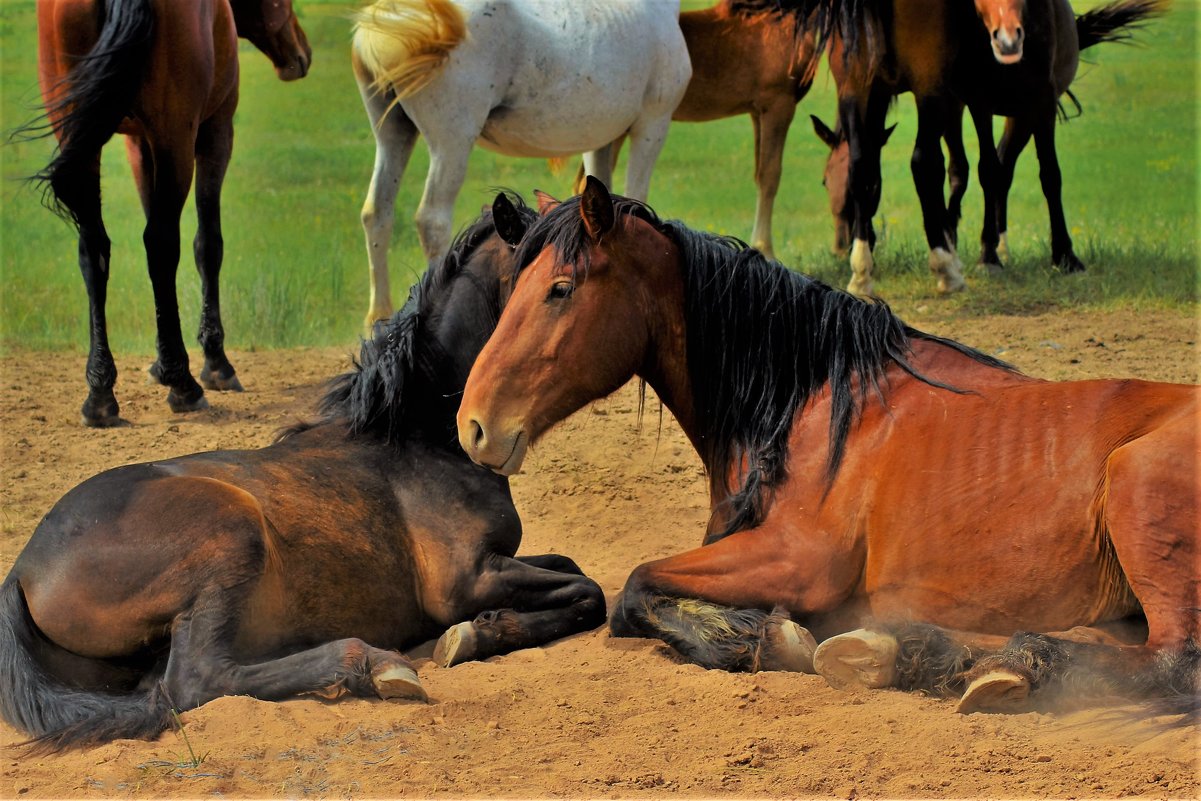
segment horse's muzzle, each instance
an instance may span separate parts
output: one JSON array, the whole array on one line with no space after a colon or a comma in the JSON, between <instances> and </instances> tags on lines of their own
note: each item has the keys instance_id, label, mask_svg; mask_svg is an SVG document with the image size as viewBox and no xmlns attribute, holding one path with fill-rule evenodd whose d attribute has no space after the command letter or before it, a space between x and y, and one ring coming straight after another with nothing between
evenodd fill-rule
<instances>
[{"instance_id":1,"label":"horse's muzzle","mask_svg":"<svg viewBox=\"0 0 1201 801\"><path fill-rule=\"evenodd\" d=\"M458 421L458 431L460 443L466 453L474 462L504 476L511 476L519 472L528 449L529 437L522 426L488 426L476 417L467 417Z\"/></svg>"}]
</instances>

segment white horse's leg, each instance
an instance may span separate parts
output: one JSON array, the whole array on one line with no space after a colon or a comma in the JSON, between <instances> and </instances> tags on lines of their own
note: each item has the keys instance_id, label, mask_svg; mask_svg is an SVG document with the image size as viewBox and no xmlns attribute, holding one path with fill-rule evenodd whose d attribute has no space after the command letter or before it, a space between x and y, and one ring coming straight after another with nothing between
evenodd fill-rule
<instances>
[{"instance_id":1,"label":"white horse's leg","mask_svg":"<svg viewBox=\"0 0 1201 801\"><path fill-rule=\"evenodd\" d=\"M613 190L612 179L613 171L623 139L619 138L615 141L584 154L583 159L585 173L601 180L608 189ZM582 181L576 189L577 195L582 189Z\"/></svg>"},{"instance_id":2,"label":"white horse's leg","mask_svg":"<svg viewBox=\"0 0 1201 801\"><path fill-rule=\"evenodd\" d=\"M426 137L430 150L430 164L422 197L416 213L416 224L422 247L429 264L436 264L448 251L451 240L454 202L466 177L469 156L482 126L466 133L460 131L448 136L439 136L436 142L432 133Z\"/></svg>"},{"instance_id":3,"label":"white horse's leg","mask_svg":"<svg viewBox=\"0 0 1201 801\"><path fill-rule=\"evenodd\" d=\"M670 122L670 114L659 117L640 120L632 127L629 133L630 146L625 191L628 197L642 201L647 200L651 175L658 156L665 142Z\"/></svg>"},{"instance_id":4,"label":"white horse's leg","mask_svg":"<svg viewBox=\"0 0 1201 801\"><path fill-rule=\"evenodd\" d=\"M387 111L393 95L374 92L369 86L360 83L360 90L376 141L376 152L373 173L361 214L370 266L370 302L365 324L369 335L372 326L376 321L389 318L392 313L388 267L388 254L394 223L394 205L400 183L418 136L418 130L399 105Z\"/></svg>"}]
</instances>

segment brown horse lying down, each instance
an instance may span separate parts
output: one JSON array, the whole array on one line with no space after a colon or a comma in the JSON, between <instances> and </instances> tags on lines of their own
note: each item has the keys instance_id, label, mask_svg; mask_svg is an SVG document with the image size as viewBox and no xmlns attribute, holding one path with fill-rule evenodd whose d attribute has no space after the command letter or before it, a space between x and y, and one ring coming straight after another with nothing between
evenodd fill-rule
<instances>
[{"instance_id":1,"label":"brown horse lying down","mask_svg":"<svg viewBox=\"0 0 1201 801\"><path fill-rule=\"evenodd\" d=\"M733 241L660 220L645 205L612 197L594 178L581 197L564 203L531 226L515 255L520 273L496 330L470 371L458 417L460 441L471 458L505 476L519 469L529 445L557 421L637 375L653 386L700 454L710 477L712 515L704 547L634 569L610 620L614 634L660 637L696 663L725 669L787 668L816 671L836 685L894 686L965 693L960 709L1004 708L1093 667L1108 691L1173 693L1170 684L1198 667L1201 632L1201 575L1198 571L1198 388L1130 380L1049 382L1027 377L966 346L908 328L882 304L862 301L783 268ZM1187 692L1169 699L1194 704Z\"/></svg>"},{"instance_id":2,"label":"brown horse lying down","mask_svg":"<svg viewBox=\"0 0 1201 801\"><path fill-rule=\"evenodd\" d=\"M454 412L469 367L496 322L512 257L486 215L463 233L444 262L421 278L406 306L364 343L358 367L335 381L321 404L321 422L294 426L263 450L212 452L110 469L71 490L43 519L0 590L0 714L48 748L93 744L116 738L155 736L167 727L171 709L190 709L224 694L243 694L270 700L305 694L421 699L426 696L401 649L443 633L434 658L446 665L537 645L604 623L602 590L564 556L514 557L522 532L506 479L472 464L455 443ZM533 212L504 203L523 226Z\"/></svg>"}]
</instances>

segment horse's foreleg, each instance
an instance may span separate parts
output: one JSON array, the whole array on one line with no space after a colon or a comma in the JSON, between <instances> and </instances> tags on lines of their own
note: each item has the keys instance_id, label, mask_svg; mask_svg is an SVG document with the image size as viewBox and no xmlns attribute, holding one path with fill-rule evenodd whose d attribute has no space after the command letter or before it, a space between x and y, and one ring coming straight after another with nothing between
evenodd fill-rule
<instances>
[{"instance_id":1,"label":"horse's foreleg","mask_svg":"<svg viewBox=\"0 0 1201 801\"><path fill-rule=\"evenodd\" d=\"M195 261L201 283L202 305L198 334L198 340L204 352L205 362L200 374L201 383L206 389L239 391L243 388L224 350L224 331L220 313L219 275L223 261L224 247L221 225L220 195L233 144L233 114L236 104L236 96L216 115L203 123L199 129L196 145L196 183L195 198L198 226L193 245Z\"/></svg>"},{"instance_id":2,"label":"horse's foreleg","mask_svg":"<svg viewBox=\"0 0 1201 801\"><path fill-rule=\"evenodd\" d=\"M590 175L602 181L608 188L612 189L612 178L621 148L624 142L624 135L616 140L583 155L583 163L579 174L573 187L573 194L582 193L586 176Z\"/></svg>"},{"instance_id":3,"label":"horse's foreleg","mask_svg":"<svg viewBox=\"0 0 1201 801\"><path fill-rule=\"evenodd\" d=\"M922 210L924 226L929 250L929 268L936 278L938 291L944 295L966 288L959 259L947 236L946 209L944 199L945 166L941 143L947 124L947 100L938 96L917 97L918 115L918 131L911 160L911 170Z\"/></svg>"},{"instance_id":4,"label":"horse's foreleg","mask_svg":"<svg viewBox=\"0 0 1201 801\"><path fill-rule=\"evenodd\" d=\"M963 117L963 106L949 120L944 135L948 157L948 171L947 237L951 244L956 247L958 242L957 231L961 216L962 200L968 188L970 177L970 164L964 146L962 133Z\"/></svg>"},{"instance_id":5,"label":"horse's foreleg","mask_svg":"<svg viewBox=\"0 0 1201 801\"><path fill-rule=\"evenodd\" d=\"M866 102L853 95L840 97L839 104L840 121L849 145L849 155L847 181L850 216L852 220L850 262L852 276L846 288L849 293L862 297L874 297L872 274L874 263L873 252L876 238L872 220L878 206L881 190L880 156L885 136L884 125L891 93L881 86L872 86L867 89Z\"/></svg>"},{"instance_id":6,"label":"horse's foreleg","mask_svg":"<svg viewBox=\"0 0 1201 801\"><path fill-rule=\"evenodd\" d=\"M1034 138L1040 169L1040 180L1048 208L1051 228L1052 261L1055 267L1065 273L1080 272L1086 268L1074 252L1072 242L1066 223L1062 202L1062 177L1058 161L1055 143L1055 113L1053 109L1034 122Z\"/></svg>"},{"instance_id":7,"label":"horse's foreleg","mask_svg":"<svg viewBox=\"0 0 1201 801\"><path fill-rule=\"evenodd\" d=\"M361 214L369 262L370 293L369 308L365 322L368 333L376 321L389 319L393 311L388 268L388 251L392 238L397 193L418 137L416 126L399 105L391 106L394 96L391 92L378 92L367 80L359 79L359 87L376 142L375 161L371 180Z\"/></svg>"},{"instance_id":8,"label":"horse's foreleg","mask_svg":"<svg viewBox=\"0 0 1201 801\"><path fill-rule=\"evenodd\" d=\"M1028 120L1023 117L1006 118L1005 127L998 148L998 156L1000 167L996 208L998 237L998 258L1006 260L1010 259L1007 239L1007 218L1008 196L1011 189L1016 166L1019 156L1029 141L1033 133Z\"/></svg>"},{"instance_id":9,"label":"horse's foreleg","mask_svg":"<svg viewBox=\"0 0 1201 801\"><path fill-rule=\"evenodd\" d=\"M439 639L433 659L446 666L535 646L602 625L605 618L605 600L599 585L583 575L572 560L553 555L515 559L493 555L487 558L485 567L463 598L450 600L456 616L475 616L472 620L453 626Z\"/></svg>"},{"instance_id":10,"label":"horse's foreleg","mask_svg":"<svg viewBox=\"0 0 1201 801\"><path fill-rule=\"evenodd\" d=\"M633 571L609 619L614 636L645 636L661 638L688 659L705 667L732 670L782 669L812 672L813 637L790 619L790 614L811 615L836 611L853 590L862 568L862 557L839 538L808 537L789 529L770 528L763 525L673 557L644 564Z\"/></svg>"},{"instance_id":11,"label":"horse's foreleg","mask_svg":"<svg viewBox=\"0 0 1201 801\"><path fill-rule=\"evenodd\" d=\"M89 329L90 343L85 376L90 391L81 409L82 424L91 427L106 427L120 424L119 406L113 392L117 371L107 338L106 307L107 286L110 268L110 241L102 219L100 191L100 154L97 153L94 161L78 173L78 186L69 194L72 210L79 222L78 260L89 298Z\"/></svg>"},{"instance_id":12,"label":"horse's foreleg","mask_svg":"<svg viewBox=\"0 0 1201 801\"><path fill-rule=\"evenodd\" d=\"M751 112L755 138L755 179L758 193L751 245L769 258L775 258L772 243L772 221L774 202L780 183L783 157L788 130L795 114L796 105L792 97L785 97L782 101L761 112Z\"/></svg>"},{"instance_id":13,"label":"horse's foreleg","mask_svg":"<svg viewBox=\"0 0 1201 801\"><path fill-rule=\"evenodd\" d=\"M143 237L156 309L157 337L157 358L150 368L150 376L169 388L168 403L174 412L194 411L208 407L203 390L190 373L188 356L181 333L175 283L180 254L180 217L190 187L195 161L191 143L174 147L153 146L147 138L130 136L127 140L127 153L134 173L147 222Z\"/></svg>"},{"instance_id":14,"label":"horse's foreleg","mask_svg":"<svg viewBox=\"0 0 1201 801\"><path fill-rule=\"evenodd\" d=\"M1001 180L1000 174L1001 168L994 143L992 113L987 109L972 108L971 112L979 144L979 172L981 187L984 197L984 212L981 239L980 263L984 265L990 273L998 272L1002 266L997 250L999 240L997 228L997 211Z\"/></svg>"},{"instance_id":15,"label":"horse's foreleg","mask_svg":"<svg viewBox=\"0 0 1201 801\"><path fill-rule=\"evenodd\" d=\"M630 145L626 176L626 195L637 200L646 201L653 169L667 137L671 119L669 114L637 121L629 132Z\"/></svg>"}]
</instances>

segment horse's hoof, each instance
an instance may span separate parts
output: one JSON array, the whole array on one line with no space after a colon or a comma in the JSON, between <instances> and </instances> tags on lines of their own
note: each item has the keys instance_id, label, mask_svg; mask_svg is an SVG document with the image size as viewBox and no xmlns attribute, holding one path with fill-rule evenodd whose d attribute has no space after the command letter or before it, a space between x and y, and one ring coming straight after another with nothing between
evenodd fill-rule
<instances>
[{"instance_id":1,"label":"horse's hoof","mask_svg":"<svg viewBox=\"0 0 1201 801\"><path fill-rule=\"evenodd\" d=\"M443 667L449 667L472 660L475 656L478 637L474 625L470 622L463 622L449 628L438 640L433 653L433 661Z\"/></svg>"},{"instance_id":2,"label":"horse's hoof","mask_svg":"<svg viewBox=\"0 0 1201 801\"><path fill-rule=\"evenodd\" d=\"M206 367L200 372L200 383L205 389L217 391L225 391L244 392L243 386L235 373L231 368L229 376L223 376L217 371L211 371Z\"/></svg>"},{"instance_id":3,"label":"horse's hoof","mask_svg":"<svg viewBox=\"0 0 1201 801\"><path fill-rule=\"evenodd\" d=\"M952 252L943 248L936 248L931 250L928 259L928 267L937 279L937 290L939 294L946 295L952 294L966 289L966 283L962 274L962 266L957 256Z\"/></svg>"},{"instance_id":4,"label":"horse's hoof","mask_svg":"<svg viewBox=\"0 0 1201 801\"><path fill-rule=\"evenodd\" d=\"M166 385L163 378L163 371L160 363L156 360L147 367L147 376L146 383L149 385L159 384L160 385Z\"/></svg>"},{"instance_id":5,"label":"horse's hoof","mask_svg":"<svg viewBox=\"0 0 1201 801\"><path fill-rule=\"evenodd\" d=\"M893 685L898 644L894 637L863 629L830 637L819 645L813 655L813 665L816 673L826 679L830 686L840 690L881 688Z\"/></svg>"},{"instance_id":6,"label":"horse's hoof","mask_svg":"<svg viewBox=\"0 0 1201 801\"><path fill-rule=\"evenodd\" d=\"M1073 252L1069 252L1055 260L1055 268L1065 274L1085 272L1086 268L1083 262Z\"/></svg>"},{"instance_id":7,"label":"horse's hoof","mask_svg":"<svg viewBox=\"0 0 1201 801\"><path fill-rule=\"evenodd\" d=\"M380 698L386 700L398 699L428 701L428 696L415 671L410 667L399 664L391 664L378 671L372 673L372 681Z\"/></svg>"},{"instance_id":8,"label":"horse's hoof","mask_svg":"<svg viewBox=\"0 0 1201 801\"><path fill-rule=\"evenodd\" d=\"M83 426L91 428L109 428L130 425L119 416L119 406L115 400L95 405L90 398L82 406L80 419Z\"/></svg>"},{"instance_id":9,"label":"horse's hoof","mask_svg":"<svg viewBox=\"0 0 1201 801\"><path fill-rule=\"evenodd\" d=\"M1001 277L1004 273L1004 268L999 258L991 259L982 257L980 263L990 278L996 278Z\"/></svg>"},{"instance_id":10,"label":"horse's hoof","mask_svg":"<svg viewBox=\"0 0 1201 801\"><path fill-rule=\"evenodd\" d=\"M209 408L209 404L202 392L191 400L180 397L174 390L168 394L167 402L172 412L177 413L183 413L201 411Z\"/></svg>"},{"instance_id":11,"label":"horse's hoof","mask_svg":"<svg viewBox=\"0 0 1201 801\"><path fill-rule=\"evenodd\" d=\"M811 633L791 620L783 620L776 626L770 626L765 633L766 645L761 665L762 670L814 673L813 655L818 645Z\"/></svg>"},{"instance_id":12,"label":"horse's hoof","mask_svg":"<svg viewBox=\"0 0 1201 801\"><path fill-rule=\"evenodd\" d=\"M1030 687L1029 682L1020 675L1005 670L996 670L974 679L966 689L957 706L957 711L962 714L969 714L975 712L989 712L1012 713L1026 711Z\"/></svg>"}]
</instances>

